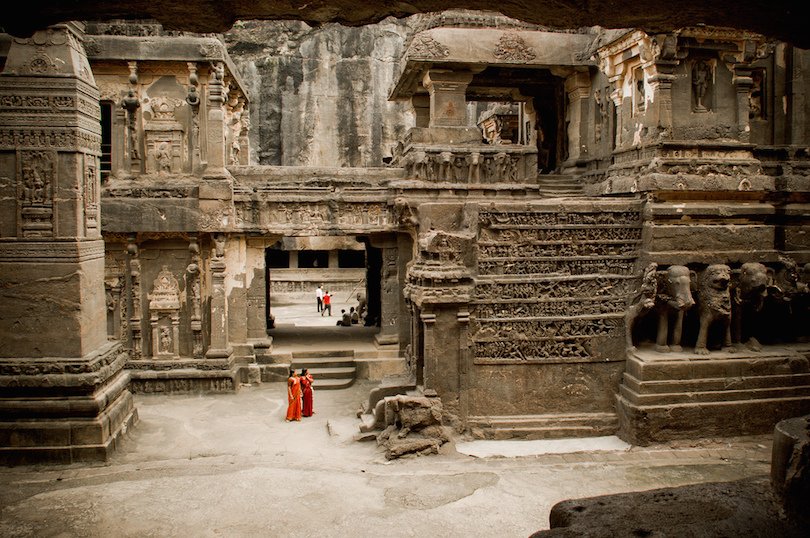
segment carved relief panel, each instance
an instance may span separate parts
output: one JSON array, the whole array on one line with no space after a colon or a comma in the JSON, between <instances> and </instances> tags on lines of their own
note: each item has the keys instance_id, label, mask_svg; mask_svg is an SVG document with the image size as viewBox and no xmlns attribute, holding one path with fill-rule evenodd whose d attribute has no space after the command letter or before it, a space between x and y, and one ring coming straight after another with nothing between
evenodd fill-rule
<instances>
[{"instance_id":1,"label":"carved relief panel","mask_svg":"<svg viewBox=\"0 0 810 538\"><path fill-rule=\"evenodd\" d=\"M637 284L634 266L641 243L641 222L639 209L634 207L578 208L567 212L556 207L545 209L505 210L487 209L479 212L479 235L477 243L478 277L476 282L470 327L475 363L575 362L623 358L623 318L627 297Z\"/></svg>"},{"instance_id":2,"label":"carved relief panel","mask_svg":"<svg viewBox=\"0 0 810 538\"><path fill-rule=\"evenodd\" d=\"M148 295L150 301L149 306L152 343L152 354L153 358L172 359L179 358L180 291L178 281L165 264L153 283L152 293Z\"/></svg>"},{"instance_id":3,"label":"carved relief panel","mask_svg":"<svg viewBox=\"0 0 810 538\"><path fill-rule=\"evenodd\" d=\"M17 194L18 220L18 236L27 238L44 237L53 237L55 233L54 226L54 214L55 210L53 197L56 180L56 154L48 151L19 151L18 156L18 189Z\"/></svg>"}]
</instances>

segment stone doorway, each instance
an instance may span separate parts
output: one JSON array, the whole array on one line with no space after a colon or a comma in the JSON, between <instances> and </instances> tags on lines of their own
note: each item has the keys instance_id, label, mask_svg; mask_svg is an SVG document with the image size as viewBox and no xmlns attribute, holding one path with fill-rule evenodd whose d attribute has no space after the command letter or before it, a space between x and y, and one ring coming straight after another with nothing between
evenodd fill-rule
<instances>
[{"instance_id":1,"label":"stone doorway","mask_svg":"<svg viewBox=\"0 0 810 538\"><path fill-rule=\"evenodd\" d=\"M354 328L361 326L379 326L379 265L372 262L379 257L378 249L368 248L354 236L314 236L310 237L284 237L265 249L266 323L268 332L281 325L292 325L296 327L318 327L335 326L338 321L342 321L341 312L359 311ZM316 290L320 287L323 293L330 293L331 307L323 316L316 300ZM370 295L375 306L368 309Z\"/></svg>"}]
</instances>

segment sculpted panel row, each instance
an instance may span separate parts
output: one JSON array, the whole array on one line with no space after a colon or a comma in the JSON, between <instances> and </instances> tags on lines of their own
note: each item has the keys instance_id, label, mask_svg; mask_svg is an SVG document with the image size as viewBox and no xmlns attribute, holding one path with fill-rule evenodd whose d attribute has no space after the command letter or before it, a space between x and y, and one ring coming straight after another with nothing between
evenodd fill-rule
<instances>
[{"instance_id":1,"label":"sculpted panel row","mask_svg":"<svg viewBox=\"0 0 810 538\"><path fill-rule=\"evenodd\" d=\"M490 242L501 242L513 244L517 242L530 244L535 242L562 241L638 241L641 237L641 228L637 226L629 227L594 227L588 224L588 227L569 228L561 227L546 229L521 229L494 227L486 227L479 230L479 244Z\"/></svg>"},{"instance_id":2,"label":"sculpted panel row","mask_svg":"<svg viewBox=\"0 0 810 538\"><path fill-rule=\"evenodd\" d=\"M594 225L607 225L620 224L625 226L641 224L639 211L602 211L596 212L532 211L521 212L479 211L479 228L490 227L496 228L505 227L539 226Z\"/></svg>"},{"instance_id":3,"label":"sculpted panel row","mask_svg":"<svg viewBox=\"0 0 810 538\"><path fill-rule=\"evenodd\" d=\"M516 258L505 260L479 260L478 267L480 275L526 275L539 274L556 275L560 274L575 275L585 275L598 273L610 275L632 275L634 271L634 263L632 258L628 257L598 258L594 257L583 259L524 259Z\"/></svg>"},{"instance_id":4,"label":"sculpted panel row","mask_svg":"<svg viewBox=\"0 0 810 538\"><path fill-rule=\"evenodd\" d=\"M536 302L517 302L509 303L503 302L497 303L477 304L475 311L476 315L480 320L498 318L549 317L557 317L577 315L596 315L620 312L624 309L627 299L623 296L611 296L600 299L589 299L551 300L543 299Z\"/></svg>"},{"instance_id":5,"label":"sculpted panel row","mask_svg":"<svg viewBox=\"0 0 810 538\"><path fill-rule=\"evenodd\" d=\"M478 281L475 290L476 302L498 302L511 299L521 299L527 302L563 298L573 301L599 297L603 298L624 297L635 287L635 279L602 276L591 277L558 279L545 279L532 282L512 282Z\"/></svg>"}]
</instances>

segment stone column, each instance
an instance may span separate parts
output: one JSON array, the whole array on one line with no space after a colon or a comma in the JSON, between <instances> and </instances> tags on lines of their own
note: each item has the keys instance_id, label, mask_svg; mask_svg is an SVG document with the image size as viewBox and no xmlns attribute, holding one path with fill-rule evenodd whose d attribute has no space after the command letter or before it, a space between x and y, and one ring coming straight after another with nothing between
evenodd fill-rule
<instances>
[{"instance_id":1,"label":"stone column","mask_svg":"<svg viewBox=\"0 0 810 538\"><path fill-rule=\"evenodd\" d=\"M211 280L210 319L211 323L210 334L210 346L206 354L206 358L230 358L233 352L229 346L226 291L225 286L225 278L226 264L224 254L225 236L219 233L215 239L215 246L214 257L210 263L211 273Z\"/></svg>"},{"instance_id":2,"label":"stone column","mask_svg":"<svg viewBox=\"0 0 810 538\"><path fill-rule=\"evenodd\" d=\"M587 158L588 152L587 139L592 122L588 120L590 116L590 76L588 71L577 71L566 78L565 83L568 110L566 116L568 120L568 157L566 165L570 167L576 166L576 160Z\"/></svg>"},{"instance_id":3,"label":"stone column","mask_svg":"<svg viewBox=\"0 0 810 538\"><path fill-rule=\"evenodd\" d=\"M398 245L396 237L384 240L372 240L372 245L380 249L382 254L381 279L380 283L381 295L380 332L375 335L375 342L379 345L388 345L399 344L399 328L401 293L401 289L398 274Z\"/></svg>"},{"instance_id":4,"label":"stone column","mask_svg":"<svg viewBox=\"0 0 810 538\"><path fill-rule=\"evenodd\" d=\"M224 65L220 61L212 66L208 84L207 143L207 165L206 176L220 177L224 175L225 157L225 130L223 106L225 102L224 73Z\"/></svg>"},{"instance_id":5,"label":"stone column","mask_svg":"<svg viewBox=\"0 0 810 538\"><path fill-rule=\"evenodd\" d=\"M0 333L4 342L0 349L0 461L7 463L46 461L65 462L106 459L115 448L119 435L138 419L128 387L129 375L123 369L127 357L119 343L107 340L104 277L104 246L99 227L99 161L101 140L99 94L82 43L84 26L78 23L65 23L37 32L29 39L13 39L0 83L0 176L7 178L0 187Z\"/></svg>"},{"instance_id":6,"label":"stone column","mask_svg":"<svg viewBox=\"0 0 810 538\"><path fill-rule=\"evenodd\" d=\"M736 108L738 139L742 142L748 142L750 139L750 120L749 116L750 108L750 94L753 83L750 65L735 65L733 72L733 81L736 91Z\"/></svg>"},{"instance_id":7,"label":"stone column","mask_svg":"<svg viewBox=\"0 0 810 538\"><path fill-rule=\"evenodd\" d=\"M467 71L429 70L424 76L423 85L430 93L430 127L466 127L466 88L472 80L473 74Z\"/></svg>"}]
</instances>

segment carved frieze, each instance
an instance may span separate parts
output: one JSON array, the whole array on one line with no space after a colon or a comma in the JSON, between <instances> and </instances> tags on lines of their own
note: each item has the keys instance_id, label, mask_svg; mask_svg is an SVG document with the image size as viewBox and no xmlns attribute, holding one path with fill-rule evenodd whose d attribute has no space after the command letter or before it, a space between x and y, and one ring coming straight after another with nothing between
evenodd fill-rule
<instances>
[{"instance_id":1,"label":"carved frieze","mask_svg":"<svg viewBox=\"0 0 810 538\"><path fill-rule=\"evenodd\" d=\"M537 57L536 53L531 47L526 44L525 40L516 33L512 32L507 32L502 35L494 52L494 55L497 59L516 63L523 63L531 61Z\"/></svg>"},{"instance_id":2,"label":"carved frieze","mask_svg":"<svg viewBox=\"0 0 810 538\"><path fill-rule=\"evenodd\" d=\"M94 153L100 153L101 141L100 135L84 131L54 128L55 129L0 129L0 149L35 148L43 148L70 151L84 150Z\"/></svg>"},{"instance_id":3,"label":"carved frieze","mask_svg":"<svg viewBox=\"0 0 810 538\"><path fill-rule=\"evenodd\" d=\"M374 202L362 203L329 201L321 202L294 202L280 203L272 202L260 203L244 200L236 200L237 223L243 226L281 226L304 227L334 226L357 227L391 227L396 223L390 209L386 204Z\"/></svg>"},{"instance_id":4,"label":"carved frieze","mask_svg":"<svg viewBox=\"0 0 810 538\"><path fill-rule=\"evenodd\" d=\"M416 58L429 58L427 59L446 58L449 54L449 48L444 45L427 34L418 34L413 40L409 48L409 56Z\"/></svg>"},{"instance_id":5,"label":"carved frieze","mask_svg":"<svg viewBox=\"0 0 810 538\"><path fill-rule=\"evenodd\" d=\"M485 364L582 361L604 360L617 341L619 351L623 350L624 314L628 295L636 286L635 263L641 243L640 211L620 208L578 208L568 211L558 206L534 210L497 210L493 208L479 211L479 239L476 244L478 268L471 319L471 331L475 362ZM522 275L519 280L508 275Z\"/></svg>"}]
</instances>

